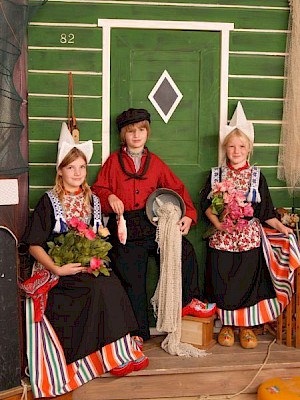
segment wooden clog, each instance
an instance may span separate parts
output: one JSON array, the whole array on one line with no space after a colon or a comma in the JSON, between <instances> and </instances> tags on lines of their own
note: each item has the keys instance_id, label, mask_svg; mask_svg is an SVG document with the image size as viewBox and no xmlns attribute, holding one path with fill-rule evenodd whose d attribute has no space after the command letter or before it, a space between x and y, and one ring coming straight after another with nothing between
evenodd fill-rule
<instances>
[{"instance_id":1,"label":"wooden clog","mask_svg":"<svg viewBox=\"0 0 300 400\"><path fill-rule=\"evenodd\" d=\"M242 328L239 335L240 341L241 346L245 349L251 349L256 347L257 345L257 340L256 336L252 330L248 328Z\"/></svg>"},{"instance_id":2,"label":"wooden clog","mask_svg":"<svg viewBox=\"0 0 300 400\"><path fill-rule=\"evenodd\" d=\"M233 346L234 342L234 333L232 328L228 326L224 326L220 331L218 337L218 343L223 346L229 347Z\"/></svg>"}]
</instances>

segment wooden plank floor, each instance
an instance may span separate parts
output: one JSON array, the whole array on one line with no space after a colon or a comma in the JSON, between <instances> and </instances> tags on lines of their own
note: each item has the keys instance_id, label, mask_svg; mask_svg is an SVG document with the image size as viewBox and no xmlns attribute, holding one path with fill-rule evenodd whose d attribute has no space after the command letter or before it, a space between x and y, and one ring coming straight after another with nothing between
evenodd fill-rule
<instances>
[{"instance_id":1,"label":"wooden plank floor","mask_svg":"<svg viewBox=\"0 0 300 400\"><path fill-rule=\"evenodd\" d=\"M231 349L217 345L208 350L206 357L198 358L190 358L171 356L161 349L160 344L162 337L155 337L145 343L144 351L150 360L149 366L146 370L135 372L125 377L117 378L107 374L88 383L73 392L73 400L117 400L174 399L199 400L206 399L210 400L210 396L217 396L221 400L231 397L226 397L243 391L239 396L235 396L233 400L254 400L259 384L270 378L296 376L300 375L300 350L275 343L271 344L273 340L272 335L260 335L257 349L244 350L237 341ZM256 375L264 362L268 353L268 348L270 353L266 364L257 376Z\"/></svg>"},{"instance_id":2,"label":"wooden plank floor","mask_svg":"<svg viewBox=\"0 0 300 400\"><path fill-rule=\"evenodd\" d=\"M257 395L255 394L241 394L239 395L234 397L234 400L257 400ZM201 397L199 396L194 396L192 397L180 397L172 398L172 400L201 400ZM227 395L221 395L216 399L215 395L213 398L206 398L206 400L226 400L229 398L225 396ZM166 400L165 396L164 398L157 398L154 400ZM141 400L150 400L148 399L138 399Z\"/></svg>"}]
</instances>

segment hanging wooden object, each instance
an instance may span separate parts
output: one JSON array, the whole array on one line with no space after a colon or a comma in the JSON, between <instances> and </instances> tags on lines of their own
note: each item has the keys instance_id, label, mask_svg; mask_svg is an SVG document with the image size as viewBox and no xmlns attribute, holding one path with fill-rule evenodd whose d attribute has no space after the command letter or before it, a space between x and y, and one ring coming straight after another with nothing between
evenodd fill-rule
<instances>
[{"instance_id":1,"label":"hanging wooden object","mask_svg":"<svg viewBox=\"0 0 300 400\"><path fill-rule=\"evenodd\" d=\"M69 78L68 99L68 128L74 139L75 143L79 143L79 138L80 134L79 130L77 126L77 123L74 111L74 104L73 85L73 81L72 72L69 72Z\"/></svg>"}]
</instances>

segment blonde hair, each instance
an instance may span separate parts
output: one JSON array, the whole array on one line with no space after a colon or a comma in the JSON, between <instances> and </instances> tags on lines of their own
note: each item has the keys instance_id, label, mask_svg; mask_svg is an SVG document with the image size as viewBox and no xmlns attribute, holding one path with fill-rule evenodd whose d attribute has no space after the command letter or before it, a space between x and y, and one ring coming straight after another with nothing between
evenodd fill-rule
<instances>
[{"instance_id":1,"label":"blonde hair","mask_svg":"<svg viewBox=\"0 0 300 400\"><path fill-rule=\"evenodd\" d=\"M74 161L80 157L84 160L87 165L87 159L85 155L82 151L77 148L73 148L64 158L58 167L58 168L55 180L55 184L53 188L54 193L55 193L61 202L65 193L62 176L58 172L59 170L67 166ZM84 199L85 203L89 210L91 209L91 195L92 195L90 187L85 179L81 186L84 195Z\"/></svg>"},{"instance_id":2,"label":"blonde hair","mask_svg":"<svg viewBox=\"0 0 300 400\"><path fill-rule=\"evenodd\" d=\"M149 138L150 134L150 124L148 120L143 120L145 121L141 121L131 124L127 125L121 128L120 135L120 141L122 145L126 145L126 134L127 132L136 128L146 128L147 132L147 139Z\"/></svg>"},{"instance_id":3,"label":"blonde hair","mask_svg":"<svg viewBox=\"0 0 300 400\"><path fill-rule=\"evenodd\" d=\"M237 137L243 142L248 144L249 150L247 158L248 163L253 153L253 143L246 134L245 134L240 130L236 128L226 136L222 144L222 146L224 150L224 160L222 160L226 163L228 161L226 152L226 148L229 142L233 137Z\"/></svg>"}]
</instances>

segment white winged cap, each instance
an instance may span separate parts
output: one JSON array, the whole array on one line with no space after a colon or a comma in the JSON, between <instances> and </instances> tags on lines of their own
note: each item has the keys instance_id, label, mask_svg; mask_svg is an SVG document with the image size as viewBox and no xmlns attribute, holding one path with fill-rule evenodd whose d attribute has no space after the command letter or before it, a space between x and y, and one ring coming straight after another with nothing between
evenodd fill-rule
<instances>
[{"instance_id":1,"label":"white winged cap","mask_svg":"<svg viewBox=\"0 0 300 400\"><path fill-rule=\"evenodd\" d=\"M241 102L239 101L236 108L229 125L226 125L224 130L221 132L220 139L221 145L226 137L226 136L234 130L237 129L244 133L249 139L253 144L254 142L254 128L253 124L249 121L247 119L242 106Z\"/></svg>"},{"instance_id":2,"label":"white winged cap","mask_svg":"<svg viewBox=\"0 0 300 400\"><path fill-rule=\"evenodd\" d=\"M61 127L60 136L58 144L58 151L57 155L56 170L59 166L68 153L74 148L77 148L82 151L85 155L87 159L87 164L90 161L93 153L93 143L91 139L87 141L79 144L76 144L65 122L63 122Z\"/></svg>"}]
</instances>

